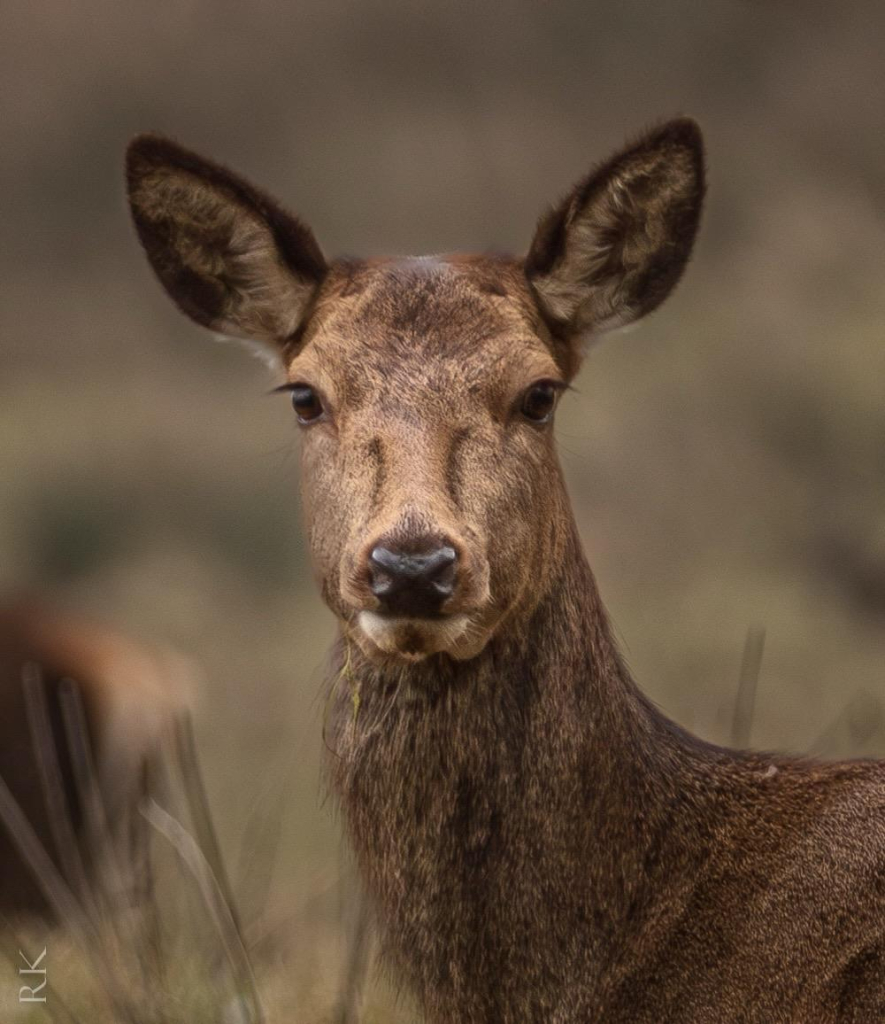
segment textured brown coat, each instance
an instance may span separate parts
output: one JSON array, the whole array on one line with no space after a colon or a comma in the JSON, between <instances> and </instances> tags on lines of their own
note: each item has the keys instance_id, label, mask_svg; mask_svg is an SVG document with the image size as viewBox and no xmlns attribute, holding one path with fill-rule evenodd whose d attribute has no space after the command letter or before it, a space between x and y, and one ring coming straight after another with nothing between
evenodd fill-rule
<instances>
[{"instance_id":1,"label":"textured brown coat","mask_svg":"<svg viewBox=\"0 0 885 1024\"><path fill-rule=\"evenodd\" d=\"M694 739L646 701L624 667L579 541L554 449L551 422L557 398L578 371L582 338L641 318L662 302L683 273L696 234L705 184L700 134L692 121L678 120L649 133L594 171L541 221L527 259L457 256L325 263L309 230L240 178L157 136L138 138L129 149L128 178L134 219L151 263L173 299L202 325L264 343L281 364L304 435L303 485L311 547L322 592L341 624L332 677L329 776L378 916L389 961L433 1024L739 1024L870 1024L885 1020L885 765L871 762L832 764L726 750Z\"/></svg>"}]
</instances>

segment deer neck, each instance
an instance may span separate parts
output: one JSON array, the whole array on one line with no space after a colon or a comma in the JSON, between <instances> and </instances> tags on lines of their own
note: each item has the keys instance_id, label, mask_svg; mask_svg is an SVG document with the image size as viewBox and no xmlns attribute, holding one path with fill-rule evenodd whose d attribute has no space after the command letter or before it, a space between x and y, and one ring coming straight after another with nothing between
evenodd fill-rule
<instances>
[{"instance_id":1,"label":"deer neck","mask_svg":"<svg viewBox=\"0 0 885 1024\"><path fill-rule=\"evenodd\" d=\"M549 940L552 951L571 933L563 915L575 914L572 925L586 935L583 949L611 949L611 937L631 921L652 920L665 862L670 897L675 883L673 865L687 861L678 846L694 828L678 819L691 814L684 794L696 755L692 741L659 714L635 687L620 659L586 559L573 529L552 586L520 628L492 641L478 657L464 663L420 664L395 671L374 668L353 651L340 653L329 736L331 781L338 793L358 859L400 949L419 948L428 939L418 923L433 918L434 931L455 946L476 930L498 929L501 936L550 911Z\"/></svg>"}]
</instances>

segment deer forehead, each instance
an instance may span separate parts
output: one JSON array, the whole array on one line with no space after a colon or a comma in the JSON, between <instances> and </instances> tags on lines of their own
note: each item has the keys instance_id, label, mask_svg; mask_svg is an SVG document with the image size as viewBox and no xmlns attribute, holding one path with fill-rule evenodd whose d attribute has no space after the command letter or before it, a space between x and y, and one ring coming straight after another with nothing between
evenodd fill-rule
<instances>
[{"instance_id":1,"label":"deer forehead","mask_svg":"<svg viewBox=\"0 0 885 1024\"><path fill-rule=\"evenodd\" d=\"M334 265L300 345L287 370L290 381L308 378L350 410L378 403L385 405L418 403L425 407L457 401L469 408L470 403L509 400L513 391L538 379L562 375L520 269L504 259L466 257L425 257Z\"/></svg>"}]
</instances>

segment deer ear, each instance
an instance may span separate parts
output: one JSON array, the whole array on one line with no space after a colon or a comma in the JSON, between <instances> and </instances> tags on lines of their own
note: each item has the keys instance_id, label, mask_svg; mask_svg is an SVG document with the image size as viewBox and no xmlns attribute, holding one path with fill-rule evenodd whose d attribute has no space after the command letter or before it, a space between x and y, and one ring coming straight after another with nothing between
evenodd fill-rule
<instances>
[{"instance_id":1,"label":"deer ear","mask_svg":"<svg viewBox=\"0 0 885 1024\"><path fill-rule=\"evenodd\" d=\"M705 188L703 146L699 127L689 119L676 119L652 131L605 163L576 185L563 202L541 219L524 268L544 314L561 333L575 336L627 325L655 309L675 287L688 261L697 231Z\"/></svg>"},{"instance_id":2,"label":"deer ear","mask_svg":"<svg viewBox=\"0 0 885 1024\"><path fill-rule=\"evenodd\" d=\"M200 324L222 334L269 343L279 350L299 327L327 268L312 231L239 176L157 135L136 136L127 150L127 179L130 207L137 231L151 265L168 293L181 309Z\"/></svg>"}]
</instances>

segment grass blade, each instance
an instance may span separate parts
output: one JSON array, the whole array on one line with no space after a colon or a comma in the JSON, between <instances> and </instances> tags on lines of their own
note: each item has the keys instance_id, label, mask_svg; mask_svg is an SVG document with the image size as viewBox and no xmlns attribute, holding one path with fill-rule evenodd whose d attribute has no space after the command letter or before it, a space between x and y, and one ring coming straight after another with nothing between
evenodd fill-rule
<instances>
[{"instance_id":1,"label":"grass blade","mask_svg":"<svg viewBox=\"0 0 885 1024\"><path fill-rule=\"evenodd\" d=\"M756 626L748 630L744 648L736 698L732 725L731 746L737 749L749 748L755 708L756 695L764 650L765 632L763 628Z\"/></svg>"},{"instance_id":2,"label":"grass blade","mask_svg":"<svg viewBox=\"0 0 885 1024\"><path fill-rule=\"evenodd\" d=\"M246 1020L256 1024L261 1024L263 1016L253 970L232 908L229 904L208 860L192 835L173 817L152 799L148 799L141 811L146 819L173 847L196 881L219 937L236 982L236 989L244 1010Z\"/></svg>"}]
</instances>

